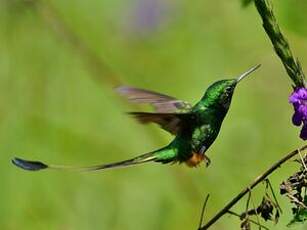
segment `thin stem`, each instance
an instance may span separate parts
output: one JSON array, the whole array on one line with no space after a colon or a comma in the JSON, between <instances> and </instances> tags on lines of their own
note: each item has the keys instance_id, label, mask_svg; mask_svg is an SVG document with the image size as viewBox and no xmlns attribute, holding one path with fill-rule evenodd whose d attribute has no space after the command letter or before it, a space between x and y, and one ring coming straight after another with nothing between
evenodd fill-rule
<instances>
[{"instance_id":1,"label":"thin stem","mask_svg":"<svg viewBox=\"0 0 307 230\"><path fill-rule=\"evenodd\" d=\"M307 148L307 144L299 149L293 151L289 153L281 159L275 163L268 169L262 174L255 179L250 185L245 188L236 196L222 209L210 220L203 226L199 229L202 230L206 230L216 222L226 213L239 201L252 189L257 186L257 185L263 181L283 164L295 156L300 152L298 151L303 151Z\"/></svg>"},{"instance_id":2,"label":"thin stem","mask_svg":"<svg viewBox=\"0 0 307 230\"><path fill-rule=\"evenodd\" d=\"M299 150L297 151L299 151L299 155L303 166L305 170L306 172L307 170L307 169L304 159L301 154Z\"/></svg>"},{"instance_id":3,"label":"thin stem","mask_svg":"<svg viewBox=\"0 0 307 230\"><path fill-rule=\"evenodd\" d=\"M257 211L255 203L252 196L252 191L250 191L251 197L251 202L253 206L254 211L255 209L255 213L257 221L257 222L259 225L259 230L261 230L261 227L259 215Z\"/></svg>"},{"instance_id":4,"label":"thin stem","mask_svg":"<svg viewBox=\"0 0 307 230\"><path fill-rule=\"evenodd\" d=\"M273 10L272 4L270 0L254 0L255 5L262 19L264 28L272 43L274 47L275 51L281 60L289 76L294 83L295 87L306 87L305 76L300 65L299 61L295 59L290 48L289 44L287 40L282 33L280 28L274 15Z\"/></svg>"},{"instance_id":5,"label":"thin stem","mask_svg":"<svg viewBox=\"0 0 307 230\"><path fill-rule=\"evenodd\" d=\"M208 200L209 200L210 195L209 193L206 197L206 198L203 205L200 218L199 227L200 229L203 223L205 211L205 209L207 205Z\"/></svg>"},{"instance_id":6,"label":"thin stem","mask_svg":"<svg viewBox=\"0 0 307 230\"><path fill-rule=\"evenodd\" d=\"M251 197L251 189L249 189L248 198L247 200L245 213L248 213L249 205ZM247 214L247 216L248 216L248 215Z\"/></svg>"},{"instance_id":7,"label":"thin stem","mask_svg":"<svg viewBox=\"0 0 307 230\"><path fill-rule=\"evenodd\" d=\"M269 187L272 195L276 204L277 207L281 214L282 212L282 210L280 206L274 191L270 181L268 178L267 180L266 180Z\"/></svg>"}]
</instances>

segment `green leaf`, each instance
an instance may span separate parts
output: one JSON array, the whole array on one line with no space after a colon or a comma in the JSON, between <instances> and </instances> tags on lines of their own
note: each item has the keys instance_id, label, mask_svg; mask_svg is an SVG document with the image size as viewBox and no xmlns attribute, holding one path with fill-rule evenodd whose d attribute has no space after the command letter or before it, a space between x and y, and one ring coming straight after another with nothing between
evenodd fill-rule
<instances>
[{"instance_id":1,"label":"green leaf","mask_svg":"<svg viewBox=\"0 0 307 230\"><path fill-rule=\"evenodd\" d=\"M293 218L287 226L290 227L294 225L295 224L305 222L307 219L307 209L305 208L294 208L293 211L294 216Z\"/></svg>"}]
</instances>

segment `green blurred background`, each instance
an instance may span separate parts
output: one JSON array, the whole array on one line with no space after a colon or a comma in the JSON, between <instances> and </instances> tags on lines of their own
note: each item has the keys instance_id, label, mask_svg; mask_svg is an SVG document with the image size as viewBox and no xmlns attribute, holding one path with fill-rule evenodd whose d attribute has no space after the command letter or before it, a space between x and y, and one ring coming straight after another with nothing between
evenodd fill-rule
<instances>
[{"instance_id":1,"label":"green blurred background","mask_svg":"<svg viewBox=\"0 0 307 230\"><path fill-rule=\"evenodd\" d=\"M260 18L253 5L243 9L240 1L210 0L106 0L44 1L0 0L0 228L7 230L24 229L91 229L147 229L197 229L201 207L206 194L211 194L205 218L212 216L227 202L253 179L284 154L304 144L298 137L300 130L291 124L292 108L286 99L291 91L290 82L279 60L273 52L271 45L261 26ZM54 163L82 165L121 160L158 148L169 142L173 137L153 125L143 127L123 113L138 108L134 107L114 93L113 88L121 84L150 89L172 95L196 103L210 83L219 79L236 76L259 62L262 68L239 86L234 96L232 106L217 140L208 152L212 162L209 168L190 169L184 166L172 165L148 164L132 168L94 173L45 172L31 173L20 170L10 164L12 157L17 156ZM274 1L277 16L296 56L300 58L303 68L307 69L307 26L307 1L282 0ZM271 177L277 193L280 182L292 174L296 168L291 162ZM276 229L287 229L286 224L290 221L291 207L285 197L279 197L284 213ZM225 215L212 229L239 229L239 219ZM254 200L259 203L263 189L261 185L254 193ZM241 201L234 210L238 212L244 211L245 202ZM306 225L298 225L292 229L306 229Z\"/></svg>"}]
</instances>

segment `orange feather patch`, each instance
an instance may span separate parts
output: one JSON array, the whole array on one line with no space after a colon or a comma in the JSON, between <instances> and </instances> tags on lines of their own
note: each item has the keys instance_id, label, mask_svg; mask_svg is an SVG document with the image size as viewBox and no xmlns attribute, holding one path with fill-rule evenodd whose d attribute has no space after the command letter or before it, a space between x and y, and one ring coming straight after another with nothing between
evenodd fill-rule
<instances>
[{"instance_id":1,"label":"orange feather patch","mask_svg":"<svg viewBox=\"0 0 307 230\"><path fill-rule=\"evenodd\" d=\"M191 157L186 161L185 162L187 166L192 167L196 167L204 160L205 156L202 154L197 153L193 153Z\"/></svg>"}]
</instances>

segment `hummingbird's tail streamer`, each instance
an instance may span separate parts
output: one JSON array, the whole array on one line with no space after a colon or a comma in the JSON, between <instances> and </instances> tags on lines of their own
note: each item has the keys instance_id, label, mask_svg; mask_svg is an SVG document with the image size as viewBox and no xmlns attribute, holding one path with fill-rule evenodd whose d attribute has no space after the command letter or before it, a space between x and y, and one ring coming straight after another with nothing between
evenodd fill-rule
<instances>
[{"instance_id":1,"label":"hummingbird's tail streamer","mask_svg":"<svg viewBox=\"0 0 307 230\"><path fill-rule=\"evenodd\" d=\"M111 163L107 164L100 164L91 166L83 167L68 166L62 165L49 165L39 161L32 161L26 160L19 158L14 158L12 161L13 164L18 167L25 170L32 171L37 171L47 169L65 170L80 171L96 171L113 168L127 167L128 166L135 165L147 162L154 161L157 159L156 152L151 152L136 157L134 158L118 162Z\"/></svg>"}]
</instances>

